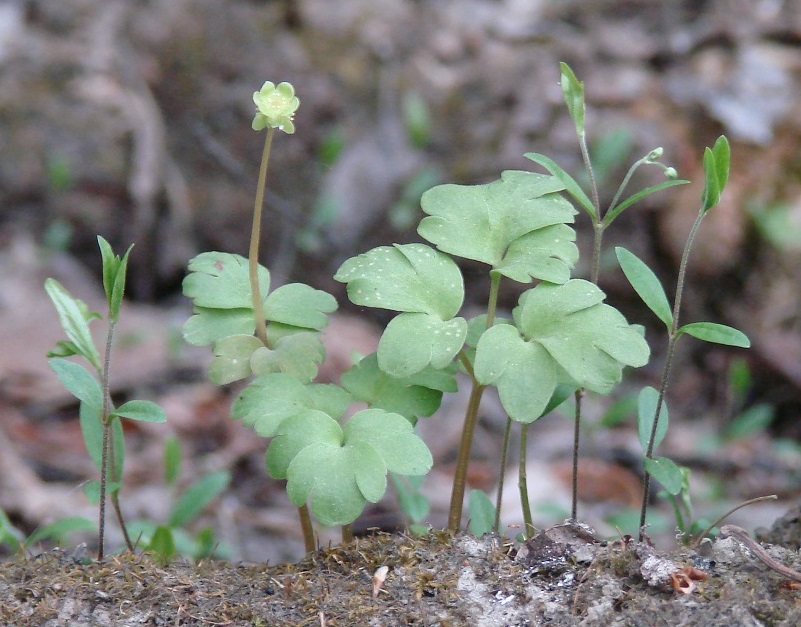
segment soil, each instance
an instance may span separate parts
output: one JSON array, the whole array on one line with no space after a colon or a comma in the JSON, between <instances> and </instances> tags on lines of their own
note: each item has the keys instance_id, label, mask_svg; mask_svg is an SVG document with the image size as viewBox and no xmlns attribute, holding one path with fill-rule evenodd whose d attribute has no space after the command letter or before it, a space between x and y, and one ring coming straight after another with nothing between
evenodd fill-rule
<instances>
[{"instance_id":1,"label":"soil","mask_svg":"<svg viewBox=\"0 0 801 627\"><path fill-rule=\"evenodd\" d=\"M485 183L504 169L533 169L523 152L545 152L571 172L581 169L576 140L558 85L558 61L568 61L587 87L589 144L597 157L602 202L610 201L629 163L658 146L691 186L653 196L617 221L606 244L628 246L670 285L699 199L703 149L724 131L733 143L732 174L722 203L706 218L690 263L683 316L738 326L753 340L747 354L689 342L677 353L669 397L672 425L660 451L691 469L695 518L712 520L738 502L776 492L779 501L742 510L729 520L757 535L775 559L798 571L801 522L801 306L801 5L793 2L507 1L296 0L261 3L248 0L25 0L0 4L0 507L24 536L64 516L97 516L78 488L96 475L83 447L75 403L50 373L44 356L63 335L41 285L51 275L95 309L103 309L95 235L102 234L120 251L136 241L112 369L114 399L150 398L167 410L168 424L130 426L122 502L127 518L164 521L175 496L164 484L161 458L166 437L177 436L184 450L180 487L208 471L230 470L234 481L189 531L212 528L224 560L160 563L145 555L114 554L99 565L88 558L93 538L69 535L58 549L44 543L16 553L0 545L0 625L801 625L801 591L729 537L692 550L674 543L674 514L665 502L652 503L652 545L631 542L642 473L636 427L630 417L610 426L614 400L588 396L579 484L580 514L598 533L560 525L570 493L571 423L558 415L538 422L529 439L529 485L540 535L526 543L433 531L424 536L380 533L304 556L292 505L264 472L265 442L228 417L235 388L216 389L204 379L209 352L192 350L177 340L189 309L179 290L188 259L201 250L244 252L261 145L250 129L251 94L265 80L292 80L301 98L296 135L277 140L271 166L264 251L275 285L296 279L335 293L344 310L332 317L320 381L337 381L353 354L374 351L383 317L351 309L331 274L344 258L376 245L414 240L420 188L442 182ZM419 427L437 462L424 487L433 528L443 527L466 396L463 389ZM485 395L469 478L472 488L494 491L504 415L493 395ZM601 286L630 320L645 324L649 340L659 331L619 272L608 271ZM400 530L408 523L391 498L365 513L359 529ZM622 400L659 381L662 351L656 341L652 365L632 373L619 390ZM773 411L771 424L736 438L726 431L742 412L762 406ZM469 263L463 269L473 309L486 299L484 276ZM510 536L521 516L510 477L502 518ZM747 364L751 382L738 397L728 379L736 358ZM500 308L513 308L520 292L505 285ZM638 172L641 187L663 180L656 170ZM384 565L387 579L374 595L373 576ZM110 551L122 545L114 524L108 528ZM581 215L578 240L585 243L592 227ZM337 540L320 528L320 545Z\"/></svg>"},{"instance_id":2,"label":"soil","mask_svg":"<svg viewBox=\"0 0 801 627\"><path fill-rule=\"evenodd\" d=\"M704 625L708 626L797 625L801 619L799 580L787 580L758 561L734 537L703 542L697 550L683 548L662 555L649 542L635 543L629 538L600 543L585 525L567 523L541 532L520 546L489 535L481 538L432 531L421 536L379 534L313 553L297 563L272 567L262 564L211 561L159 563L145 555L118 554L99 564L60 549L27 558L19 558L0 566L0 622L21 627L133 625L368 626L394 625L499 627L597 625L634 626ZM770 545L771 557L798 571L801 565L797 549ZM792 524L798 525L798 510Z\"/></svg>"}]
</instances>

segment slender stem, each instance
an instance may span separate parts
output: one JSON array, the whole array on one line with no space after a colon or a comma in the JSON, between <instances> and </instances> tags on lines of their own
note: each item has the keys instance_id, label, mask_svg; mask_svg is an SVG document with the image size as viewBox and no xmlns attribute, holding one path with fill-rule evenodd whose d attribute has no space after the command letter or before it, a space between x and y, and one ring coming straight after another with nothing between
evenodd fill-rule
<instances>
[{"instance_id":1,"label":"slender stem","mask_svg":"<svg viewBox=\"0 0 801 627\"><path fill-rule=\"evenodd\" d=\"M109 321L106 341L103 368L100 374L103 402L101 419L103 430L100 471L100 485L98 531L98 561L102 561L104 557L105 507L107 484L107 477L109 465L109 449L111 444L109 415L111 410L111 404L109 382L109 377L111 357L111 348L116 320L110 318Z\"/></svg>"},{"instance_id":2,"label":"slender stem","mask_svg":"<svg viewBox=\"0 0 801 627\"><path fill-rule=\"evenodd\" d=\"M594 231L592 261L590 278L591 282L597 285L600 269L600 260L602 248L603 235L605 229L600 208L599 192L586 141L586 135L582 132L579 136L579 142L582 158L590 181L591 195L594 211L593 229ZM571 516L573 520L577 519L578 472L578 464L580 449L581 401L585 390L581 388L575 392L576 402L574 424L574 439L573 443Z\"/></svg>"},{"instance_id":3,"label":"slender stem","mask_svg":"<svg viewBox=\"0 0 801 627\"><path fill-rule=\"evenodd\" d=\"M316 549L316 545L314 537L314 533L310 515L307 505L304 504L298 507L298 514L304 539L304 547L306 552L309 553Z\"/></svg>"},{"instance_id":4,"label":"slender stem","mask_svg":"<svg viewBox=\"0 0 801 627\"><path fill-rule=\"evenodd\" d=\"M585 391L582 387L574 393L575 401L575 414L574 429L573 452L572 481L571 519L577 520L578 477L580 432L582 401Z\"/></svg>"},{"instance_id":5,"label":"slender stem","mask_svg":"<svg viewBox=\"0 0 801 627\"><path fill-rule=\"evenodd\" d=\"M472 386L465 417L453 482L451 499L449 511L448 528L454 533L460 531L466 480L473 438L481 399L485 386L478 383L470 368ZM490 272L490 292L487 311L486 328L490 328L494 324L501 274L494 272Z\"/></svg>"},{"instance_id":6,"label":"slender stem","mask_svg":"<svg viewBox=\"0 0 801 627\"><path fill-rule=\"evenodd\" d=\"M354 536L353 529L351 524L341 525L341 530L342 542L343 544L352 542L354 540Z\"/></svg>"},{"instance_id":7,"label":"slender stem","mask_svg":"<svg viewBox=\"0 0 801 627\"><path fill-rule=\"evenodd\" d=\"M272 141L275 131L274 127L268 127L263 150L257 185L249 250L249 275L256 329L256 336L267 346L267 340L266 325L259 285L258 272L260 235L266 178L268 167Z\"/></svg>"},{"instance_id":8,"label":"slender stem","mask_svg":"<svg viewBox=\"0 0 801 627\"><path fill-rule=\"evenodd\" d=\"M692 544L692 548L697 548L700 544L704 537L708 535L714 527L718 526L722 522L731 515L742 508L756 503L768 500L775 500L779 497L774 494L753 498L739 504L729 510L717 519L699 534L694 540Z\"/></svg>"},{"instance_id":9,"label":"slender stem","mask_svg":"<svg viewBox=\"0 0 801 627\"><path fill-rule=\"evenodd\" d=\"M526 538L533 536L535 530L530 505L527 484L527 473L526 469L527 457L527 436L529 424L521 424L518 485L524 519L524 534Z\"/></svg>"},{"instance_id":10,"label":"slender stem","mask_svg":"<svg viewBox=\"0 0 801 627\"><path fill-rule=\"evenodd\" d=\"M466 479L472 443L480 402L485 386L481 385L473 378L460 444L453 481L452 493L449 511L448 528L454 533L459 531L461 523L463 504L466 485Z\"/></svg>"},{"instance_id":11,"label":"slender stem","mask_svg":"<svg viewBox=\"0 0 801 627\"><path fill-rule=\"evenodd\" d=\"M615 194L607 210L607 213L617 205L617 203L628 184L634 172L644 163L648 160L646 156L637 161L630 167L621 184Z\"/></svg>"},{"instance_id":12,"label":"slender stem","mask_svg":"<svg viewBox=\"0 0 801 627\"><path fill-rule=\"evenodd\" d=\"M652 459L654 445L662 406L667 389L678 334L680 310L684 288L687 265L693 242L701 222L705 214L703 207L699 212L692 226L685 244L679 268L672 323L657 403L645 458ZM646 471L643 484L643 492L639 530L639 540L643 541L650 487L650 476Z\"/></svg>"},{"instance_id":13,"label":"slender stem","mask_svg":"<svg viewBox=\"0 0 801 627\"><path fill-rule=\"evenodd\" d=\"M510 439L512 420L508 415L507 417L503 439L500 465L499 480L496 497L495 516L493 527L493 533L498 535L500 526L500 515L502 503L505 475L507 461L508 449Z\"/></svg>"}]
</instances>

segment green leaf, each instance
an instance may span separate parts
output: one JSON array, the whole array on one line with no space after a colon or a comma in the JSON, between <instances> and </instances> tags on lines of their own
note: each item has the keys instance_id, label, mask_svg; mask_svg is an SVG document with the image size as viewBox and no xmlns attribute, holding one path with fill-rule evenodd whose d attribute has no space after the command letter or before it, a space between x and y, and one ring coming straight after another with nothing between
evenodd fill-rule
<instances>
[{"instance_id":1,"label":"green leaf","mask_svg":"<svg viewBox=\"0 0 801 627\"><path fill-rule=\"evenodd\" d=\"M413 426L402 416L379 409L367 409L355 413L343 428L345 445L360 441L367 443L377 451L390 471L405 475L422 475L427 473L433 464L431 453L421 438L415 434Z\"/></svg>"},{"instance_id":2,"label":"green leaf","mask_svg":"<svg viewBox=\"0 0 801 627\"><path fill-rule=\"evenodd\" d=\"M180 469L182 461L182 453L180 443L177 437L170 435L165 442L163 459L164 465L164 471L165 483L169 486L173 486L176 482L180 473Z\"/></svg>"},{"instance_id":3,"label":"green leaf","mask_svg":"<svg viewBox=\"0 0 801 627\"><path fill-rule=\"evenodd\" d=\"M80 365L62 358L53 358L48 361L49 365L65 388L82 403L86 404L99 418L102 411L103 399L101 387L96 378Z\"/></svg>"},{"instance_id":4,"label":"green leaf","mask_svg":"<svg viewBox=\"0 0 801 627\"><path fill-rule=\"evenodd\" d=\"M646 188L630 196L608 211L603 218L604 227L608 227L619 214L633 204L645 197L654 193L673 186L689 184L689 180L671 179Z\"/></svg>"},{"instance_id":5,"label":"green leaf","mask_svg":"<svg viewBox=\"0 0 801 627\"><path fill-rule=\"evenodd\" d=\"M192 259L187 267L190 272L183 282L183 294L193 300L194 306L215 309L252 309L252 298L249 277L248 260L242 256L220 252L204 252ZM269 270L260 265L258 271L260 295L264 300L269 292L270 280Z\"/></svg>"},{"instance_id":6,"label":"green leaf","mask_svg":"<svg viewBox=\"0 0 801 627\"><path fill-rule=\"evenodd\" d=\"M730 164L730 146L726 136L720 136L711 149L707 147L704 153L703 163L705 175L705 184L702 197L703 213L717 205L728 180Z\"/></svg>"},{"instance_id":7,"label":"green leaf","mask_svg":"<svg viewBox=\"0 0 801 627\"><path fill-rule=\"evenodd\" d=\"M24 535L13 525L5 512L0 507L0 545L4 544L12 548L18 548L23 542Z\"/></svg>"},{"instance_id":8,"label":"green leaf","mask_svg":"<svg viewBox=\"0 0 801 627\"><path fill-rule=\"evenodd\" d=\"M549 173L557 178L563 185L565 190L591 217L595 218L595 209L592 202L574 178L568 174L565 170L549 157L539 153L532 152L523 154L525 157L545 168Z\"/></svg>"},{"instance_id":9,"label":"green leaf","mask_svg":"<svg viewBox=\"0 0 801 627\"><path fill-rule=\"evenodd\" d=\"M166 422L166 415L164 411L160 406L153 402L144 400L132 400L125 403L115 410L112 415L137 421L155 423L162 423Z\"/></svg>"},{"instance_id":10,"label":"green leaf","mask_svg":"<svg viewBox=\"0 0 801 627\"><path fill-rule=\"evenodd\" d=\"M184 325L182 332L185 339L188 343L199 346L211 345L218 340L233 335L253 335L255 331L255 321L252 309L211 309L195 306L194 315L190 317Z\"/></svg>"},{"instance_id":11,"label":"green leaf","mask_svg":"<svg viewBox=\"0 0 801 627\"><path fill-rule=\"evenodd\" d=\"M324 360L325 352L318 333L314 332L298 332L282 336L272 343L273 349L260 345L250 358L250 367L255 375L282 372L292 375L304 382L309 382L317 375L318 365Z\"/></svg>"},{"instance_id":12,"label":"green leaf","mask_svg":"<svg viewBox=\"0 0 801 627\"><path fill-rule=\"evenodd\" d=\"M467 322L460 317L445 321L434 315L422 313L402 313L395 317L386 327L379 342L377 354L379 367L393 377L401 378L410 376L430 366L434 368L444 368L448 366L462 347L467 333Z\"/></svg>"},{"instance_id":13,"label":"green leaf","mask_svg":"<svg viewBox=\"0 0 801 627\"><path fill-rule=\"evenodd\" d=\"M750 341L747 336L737 329L725 325L709 322L698 322L684 325L677 330L677 335L686 334L708 342L744 348L750 348Z\"/></svg>"},{"instance_id":14,"label":"green leaf","mask_svg":"<svg viewBox=\"0 0 801 627\"><path fill-rule=\"evenodd\" d=\"M28 547L43 540L52 539L60 543L65 536L70 533L82 531L94 531L96 528L96 523L84 517L64 517L52 523L39 528L30 535L25 541L25 546Z\"/></svg>"},{"instance_id":15,"label":"green leaf","mask_svg":"<svg viewBox=\"0 0 801 627\"><path fill-rule=\"evenodd\" d=\"M88 502L92 505L98 505L100 501L100 481L94 480L83 483L82 490ZM121 482L107 481L106 484L106 494L113 494L121 489L123 484Z\"/></svg>"},{"instance_id":16,"label":"green leaf","mask_svg":"<svg viewBox=\"0 0 801 627\"><path fill-rule=\"evenodd\" d=\"M214 358L209 367L209 380L218 385L224 385L250 376L252 372L251 359L256 351L260 348L265 348L260 340L252 335L232 335L215 341L213 352Z\"/></svg>"},{"instance_id":17,"label":"green leaf","mask_svg":"<svg viewBox=\"0 0 801 627\"><path fill-rule=\"evenodd\" d=\"M560 83L564 99L568 109L570 116L574 123L577 133L581 138L584 134L584 119L585 111L584 88L584 83L578 80L570 67L565 62L560 62L560 70L561 78Z\"/></svg>"},{"instance_id":18,"label":"green leaf","mask_svg":"<svg viewBox=\"0 0 801 627\"><path fill-rule=\"evenodd\" d=\"M370 407L382 409L399 414L414 422L420 416L430 416L439 408L443 391L455 391L456 387L455 380L451 374L438 370L429 369L418 373L412 377L400 378L391 377L378 367L377 355L374 353L364 358L341 376L342 385L355 399L367 402ZM412 381L422 381L417 385Z\"/></svg>"},{"instance_id":19,"label":"green leaf","mask_svg":"<svg viewBox=\"0 0 801 627\"><path fill-rule=\"evenodd\" d=\"M180 498L173 506L170 512L168 524L172 527L183 527L199 516L205 507L227 488L231 480L231 473L227 470L219 470L205 475L189 486Z\"/></svg>"},{"instance_id":20,"label":"green leaf","mask_svg":"<svg viewBox=\"0 0 801 627\"><path fill-rule=\"evenodd\" d=\"M267 467L272 478L283 479L287 478L288 468L295 457L306 448L319 443L339 447L343 439L342 427L330 416L320 411L312 409L302 409L281 421L277 426L275 436L268 448L266 458Z\"/></svg>"},{"instance_id":21,"label":"green leaf","mask_svg":"<svg viewBox=\"0 0 801 627\"><path fill-rule=\"evenodd\" d=\"M670 305L664 290L659 280L650 268L634 254L622 247L616 247L615 251L621 268L632 286L643 301L651 310L665 325L667 329L672 329L673 317Z\"/></svg>"},{"instance_id":22,"label":"green leaf","mask_svg":"<svg viewBox=\"0 0 801 627\"><path fill-rule=\"evenodd\" d=\"M654 387L646 386L639 392L637 408L638 420L638 435L643 451L647 450L654 420L659 396L659 392ZM654 448L658 447L664 438L667 432L669 424L669 414L666 402L663 400L660 409L659 420L653 446Z\"/></svg>"},{"instance_id":23,"label":"green leaf","mask_svg":"<svg viewBox=\"0 0 801 627\"><path fill-rule=\"evenodd\" d=\"M484 385L496 384L504 408L514 420L527 423L540 418L559 383L586 388L606 395L621 379L623 366L641 366L648 362L650 351L641 334L615 309L602 303L604 295L594 284L574 278L563 285L541 284L523 294L514 313L516 325L497 325L486 331L479 340L474 367L475 377Z\"/></svg>"},{"instance_id":24,"label":"green leaf","mask_svg":"<svg viewBox=\"0 0 801 627\"><path fill-rule=\"evenodd\" d=\"M110 245L101 235L97 239L101 252L103 272L103 282L106 298L109 308L109 320L118 321L119 311L125 288L128 258L133 245L131 244L122 259L114 254Z\"/></svg>"},{"instance_id":25,"label":"green leaf","mask_svg":"<svg viewBox=\"0 0 801 627\"><path fill-rule=\"evenodd\" d=\"M273 437L282 421L305 410L321 410L329 416L337 418L343 414L350 400L349 394L337 386L326 384L304 384L293 376L281 373L274 373L256 377L240 394L232 406L232 418L242 420L244 424L253 427L257 434L263 437Z\"/></svg>"},{"instance_id":26,"label":"green leaf","mask_svg":"<svg viewBox=\"0 0 801 627\"><path fill-rule=\"evenodd\" d=\"M377 502L382 497L386 488L386 474L388 470L404 474L422 474L428 471L432 464L431 454L406 419L399 415L376 409L369 409L356 413L343 428L327 414L313 410L305 410L283 421L267 451L267 466L272 477L288 479L287 494L295 505L307 503L320 522L325 525L349 524L358 516L366 501Z\"/></svg>"},{"instance_id":27,"label":"green leaf","mask_svg":"<svg viewBox=\"0 0 801 627\"><path fill-rule=\"evenodd\" d=\"M382 246L345 261L335 275L334 279L347 284L348 297L354 304L406 312L426 313L436 315L445 321L454 317L461 307L464 296L463 279L458 266L446 255L423 244L396 245L392 246Z\"/></svg>"},{"instance_id":28,"label":"green leaf","mask_svg":"<svg viewBox=\"0 0 801 627\"><path fill-rule=\"evenodd\" d=\"M101 365L100 358L91 336L88 324L89 320L99 316L90 313L83 302L73 297L62 285L52 278L48 278L45 282L45 289L56 309L63 329L78 353L88 360L92 366L100 371Z\"/></svg>"},{"instance_id":29,"label":"green leaf","mask_svg":"<svg viewBox=\"0 0 801 627\"><path fill-rule=\"evenodd\" d=\"M565 224L573 222L576 211L559 193L565 186L555 177L528 172L511 170L502 172L501 179L482 185L439 185L424 193L421 199L422 210L429 215L420 222L418 233L446 253L486 263L514 280L529 282L530 278L551 279L567 278L570 268L577 257L572 229ZM537 235L532 234L541 229L548 229ZM526 241L514 243L525 235Z\"/></svg>"},{"instance_id":30,"label":"green leaf","mask_svg":"<svg viewBox=\"0 0 801 627\"><path fill-rule=\"evenodd\" d=\"M147 550L155 553L159 559L165 562L169 560L176 552L175 540L172 529L160 524L155 530L147 546Z\"/></svg>"},{"instance_id":31,"label":"green leaf","mask_svg":"<svg viewBox=\"0 0 801 627\"><path fill-rule=\"evenodd\" d=\"M657 457L653 458L645 458L644 461L645 468L649 475L661 484L668 493L674 496L678 495L682 491L683 477L681 469L670 459L663 457Z\"/></svg>"},{"instance_id":32,"label":"green leaf","mask_svg":"<svg viewBox=\"0 0 801 627\"><path fill-rule=\"evenodd\" d=\"M771 424L775 416L775 409L772 405L766 404L758 404L748 408L738 415L728 426L725 433L727 439L734 440L746 438L758 433L764 432Z\"/></svg>"},{"instance_id":33,"label":"green leaf","mask_svg":"<svg viewBox=\"0 0 801 627\"><path fill-rule=\"evenodd\" d=\"M336 299L331 295L321 290L314 289L307 285L298 283L294 283L280 286L266 298L265 305L265 315L268 320L303 328L319 330L325 327L328 322L327 313L334 312L337 308Z\"/></svg>"},{"instance_id":34,"label":"green leaf","mask_svg":"<svg viewBox=\"0 0 801 627\"><path fill-rule=\"evenodd\" d=\"M469 492L469 525L470 533L476 536L481 536L492 531L494 526L495 514L495 506L483 490L474 489Z\"/></svg>"},{"instance_id":35,"label":"green leaf","mask_svg":"<svg viewBox=\"0 0 801 627\"><path fill-rule=\"evenodd\" d=\"M418 523L424 520L430 512L430 501L420 490L425 477L415 475L406 477L395 473L390 473L390 478L394 486L400 508L409 518L414 523Z\"/></svg>"}]
</instances>

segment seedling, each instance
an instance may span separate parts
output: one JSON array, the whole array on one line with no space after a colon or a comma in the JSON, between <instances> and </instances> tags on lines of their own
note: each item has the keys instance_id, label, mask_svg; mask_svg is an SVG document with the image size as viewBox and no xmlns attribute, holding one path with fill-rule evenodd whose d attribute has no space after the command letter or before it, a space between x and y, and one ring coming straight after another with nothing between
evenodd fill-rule
<instances>
[{"instance_id":1,"label":"seedling","mask_svg":"<svg viewBox=\"0 0 801 627\"><path fill-rule=\"evenodd\" d=\"M298 508L307 550L315 548L309 509L323 525L343 525L343 539L350 538L350 526L367 502L376 502L385 493L387 472L410 476L424 475L432 465L431 453L414 431L415 422L436 412L443 393L455 391L457 370L465 372L471 386L451 497L449 528L455 532L461 525L467 469L480 400L486 388L494 385L510 421L530 424L576 392L574 469L578 454L581 399L585 390L608 395L621 379L624 366L644 366L651 354L640 327L628 323L597 286L603 233L616 217L643 197L686 181L675 180L675 171L660 162L662 149L654 149L631 166L607 210L602 212L585 136L583 86L562 63L562 89L574 122L592 191L589 197L575 180L549 158L533 152L525 156L549 170L547 174L508 170L497 180L481 185L436 185L421 196L424 217L416 230L427 243L382 245L343 262L333 278L347 285L348 298L355 304L397 312L383 332L376 353L368 355L343 374L340 385L313 382L324 354L319 335L337 304L332 296L303 284L286 285L270 291L270 272L258 262L261 216L268 160L275 128L294 132L292 118L299 102L291 85L267 83L253 96L257 109L253 129L268 129L257 188L248 260L226 252L204 252L190 262L183 293L194 301L194 313L183 329L189 343L213 346L210 380L220 384L250 380L233 404L232 415L271 441L267 449L266 467L273 477L287 480L287 495ZM457 258L485 263L490 293L485 314L469 320L460 315L466 293ZM570 196L592 219L595 232L591 281L570 277L578 255L572 223L577 212L564 196ZM685 333L713 341L740 342L741 333L705 322L679 327L660 301L656 311L675 337ZM728 153L716 143L709 163L703 213L717 203L728 169ZM669 179L621 199L635 170L644 165L659 166ZM509 319L496 315L499 286L504 277L522 286L518 304ZM481 528L498 527L497 512L487 498L471 497L473 522ZM664 462L652 455L659 430L659 419L651 419L645 458L649 473L665 479ZM665 390L644 394L645 415L659 415ZM655 288L649 279L634 279L638 293L646 282L647 305ZM346 418L351 402L365 402L368 407ZM624 270L633 265L628 253L619 253ZM576 517L575 476L572 515ZM521 474L521 494L525 496L525 476Z\"/></svg>"},{"instance_id":2,"label":"seedling","mask_svg":"<svg viewBox=\"0 0 801 627\"><path fill-rule=\"evenodd\" d=\"M54 350L48 353L49 363L61 382L80 402L80 424L85 445L100 474L100 480L88 483L84 490L90 500L99 504L98 540L98 560L102 561L104 556L105 504L108 492L129 551L134 549L119 506L119 492L122 486L124 455L124 442L121 418L149 422L163 422L167 419L162 409L153 402L141 400L130 400L115 409L110 397L109 376L113 338L125 288L127 264L131 246L122 258L114 254L106 239L98 237L102 260L104 290L108 308L107 315L108 331L102 361L89 329L89 323L102 315L90 311L84 302L74 297L56 280L47 278L45 288L57 311L63 329L69 340L59 342ZM79 355L93 368L94 375L80 365L66 358Z\"/></svg>"}]
</instances>

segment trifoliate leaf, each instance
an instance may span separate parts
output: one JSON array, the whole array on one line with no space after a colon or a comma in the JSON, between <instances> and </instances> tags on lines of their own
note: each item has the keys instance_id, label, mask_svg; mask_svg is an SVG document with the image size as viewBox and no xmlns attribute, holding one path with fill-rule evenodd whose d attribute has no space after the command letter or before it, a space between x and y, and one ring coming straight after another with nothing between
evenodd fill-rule
<instances>
[{"instance_id":1,"label":"trifoliate leaf","mask_svg":"<svg viewBox=\"0 0 801 627\"><path fill-rule=\"evenodd\" d=\"M280 286L266 298L265 305L265 315L268 320L302 328L319 330L327 325L328 319L325 314L333 312L337 309L336 299L331 295L321 290L317 290L307 285L298 283L294 283Z\"/></svg>"},{"instance_id":2,"label":"trifoliate leaf","mask_svg":"<svg viewBox=\"0 0 801 627\"><path fill-rule=\"evenodd\" d=\"M389 412L397 413L413 421L418 417L432 415L440 406L443 391L422 385L415 385L410 383L411 378L398 379L387 374L378 367L377 357L374 353L366 357L341 376L342 386L351 393L355 399L367 402L370 407L383 409ZM455 391L455 381L453 376L442 371L430 369L431 374L443 376L448 380L440 383L446 383L450 391ZM420 372L415 378L424 373Z\"/></svg>"},{"instance_id":3,"label":"trifoliate leaf","mask_svg":"<svg viewBox=\"0 0 801 627\"><path fill-rule=\"evenodd\" d=\"M475 374L480 383L497 385L503 406L516 421L529 422L539 417L550 399L558 383L572 384L603 394L608 393L621 378L623 365L641 366L648 362L649 348L642 336L618 311L602 302L604 295L594 284L574 278L563 285L541 284L523 294L514 313L516 326L498 325L484 332L478 343L474 368Z\"/></svg>"},{"instance_id":4,"label":"trifoliate leaf","mask_svg":"<svg viewBox=\"0 0 801 627\"><path fill-rule=\"evenodd\" d=\"M528 283L535 279L560 284L570 279L570 270L578 259L579 253L575 244L576 234L574 229L564 224L557 224L532 231L518 238L511 243L503 260L495 269L501 274L520 283Z\"/></svg>"},{"instance_id":5,"label":"trifoliate leaf","mask_svg":"<svg viewBox=\"0 0 801 627\"><path fill-rule=\"evenodd\" d=\"M248 260L242 256L220 252L204 252L189 261L188 269L190 273L183 281L183 294L193 300L194 306L215 309L252 309L252 300L249 276ZM260 296L264 300L268 294L270 283L270 275L266 268L259 266L258 271Z\"/></svg>"},{"instance_id":6,"label":"trifoliate leaf","mask_svg":"<svg viewBox=\"0 0 801 627\"><path fill-rule=\"evenodd\" d=\"M432 464L431 454L406 419L399 415L369 408L355 414L343 429L333 420L317 412L303 412L282 423L277 436L268 449L267 463L271 473L275 478L287 477L287 494L296 505L307 503L320 522L325 525L349 524L360 514L366 501L377 502L383 495L386 488L386 474L388 470L405 474L423 474L429 470Z\"/></svg>"},{"instance_id":7,"label":"trifoliate leaf","mask_svg":"<svg viewBox=\"0 0 801 627\"><path fill-rule=\"evenodd\" d=\"M539 250L533 251L521 243L512 246L517 239L544 228L572 223L576 212L567 200L557 193L565 187L556 177L521 171L504 171L501 179L484 185L440 185L427 191L421 198L422 209L429 215L421 221L418 230L419 234L445 252L465 258L484 262L515 280L546 276L554 278L565 276L577 256L573 242L575 238L563 229L552 229L542 235L527 241Z\"/></svg>"},{"instance_id":8,"label":"trifoliate leaf","mask_svg":"<svg viewBox=\"0 0 801 627\"><path fill-rule=\"evenodd\" d=\"M443 368L450 364L457 353L462 348L467 331L467 323L463 318L459 317L444 321L437 316L423 313L402 313L395 317L386 327L379 342L377 354L379 367L392 376L401 378L409 376L424 369L429 365L434 368Z\"/></svg>"},{"instance_id":9,"label":"trifoliate leaf","mask_svg":"<svg viewBox=\"0 0 801 627\"><path fill-rule=\"evenodd\" d=\"M391 246L381 246L344 262L333 278L347 284L348 297L355 304L405 312L433 313L443 320L449 320L460 310L464 296L463 279L458 266L446 255L422 244L395 245Z\"/></svg>"}]
</instances>

